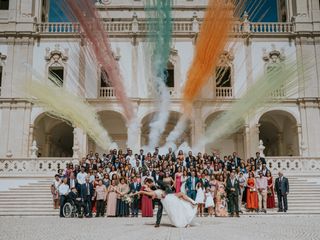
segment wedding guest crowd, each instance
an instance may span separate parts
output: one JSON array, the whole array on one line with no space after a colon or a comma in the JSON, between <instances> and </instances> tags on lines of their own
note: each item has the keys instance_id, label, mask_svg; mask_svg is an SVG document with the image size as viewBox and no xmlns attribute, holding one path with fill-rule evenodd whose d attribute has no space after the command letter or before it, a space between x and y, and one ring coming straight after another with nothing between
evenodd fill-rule
<instances>
[{"instance_id":1,"label":"wedding guest crowd","mask_svg":"<svg viewBox=\"0 0 320 240\"><path fill-rule=\"evenodd\" d=\"M235 151L232 155L222 157L218 154L199 153L195 156L190 150L186 155L180 150L176 156L170 147L167 154L160 155L157 147L153 152L146 153L141 149L139 153L134 155L129 148L125 153L121 150L112 150L107 154L101 156L97 153L90 152L87 156L81 159L78 164L67 164L65 169L60 169L56 175L51 187L54 208L63 207L69 192L73 189L79 194L85 207L85 216L90 217L94 216L99 217L138 217L140 211L143 217L153 217L154 201L146 195L133 195L141 190L146 191L150 190L145 181L150 178L156 183L160 181L167 185L172 192L183 192L198 203L198 216L237 217L244 211L253 212L267 212L267 209L275 208L275 193L277 194L279 211L288 211L287 196L289 189L289 182L281 172L275 182L265 160L257 151L256 157L245 160L241 159ZM63 217L62 209L59 216Z\"/></svg>"}]
</instances>

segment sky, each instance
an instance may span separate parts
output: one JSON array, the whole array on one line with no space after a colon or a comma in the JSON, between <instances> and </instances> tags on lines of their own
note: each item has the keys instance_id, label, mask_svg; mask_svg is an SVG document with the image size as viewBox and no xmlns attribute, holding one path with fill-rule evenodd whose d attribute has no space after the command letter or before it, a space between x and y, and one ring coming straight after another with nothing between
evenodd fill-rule
<instances>
[{"instance_id":1,"label":"sky","mask_svg":"<svg viewBox=\"0 0 320 240\"><path fill-rule=\"evenodd\" d=\"M246 10L248 11L249 15L249 20L253 22L276 22L278 21L277 6L277 0L247 0L248 6L247 4ZM51 0L50 2L49 17L49 22L67 22L69 21L61 9L62 1L64 0Z\"/></svg>"}]
</instances>

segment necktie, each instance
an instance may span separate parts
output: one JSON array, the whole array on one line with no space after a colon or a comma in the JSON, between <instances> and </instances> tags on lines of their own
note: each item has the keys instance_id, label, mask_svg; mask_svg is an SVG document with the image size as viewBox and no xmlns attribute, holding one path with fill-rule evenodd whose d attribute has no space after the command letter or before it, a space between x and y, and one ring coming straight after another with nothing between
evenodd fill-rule
<instances>
[{"instance_id":1,"label":"necktie","mask_svg":"<svg viewBox=\"0 0 320 240\"><path fill-rule=\"evenodd\" d=\"M89 184L87 182L87 195L90 195Z\"/></svg>"}]
</instances>

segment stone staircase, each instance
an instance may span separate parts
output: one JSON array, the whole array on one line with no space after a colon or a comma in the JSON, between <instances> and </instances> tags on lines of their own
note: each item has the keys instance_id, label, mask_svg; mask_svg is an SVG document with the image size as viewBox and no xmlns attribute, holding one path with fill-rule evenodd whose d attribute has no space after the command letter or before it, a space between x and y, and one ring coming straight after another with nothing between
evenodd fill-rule
<instances>
[{"instance_id":1,"label":"stone staircase","mask_svg":"<svg viewBox=\"0 0 320 240\"><path fill-rule=\"evenodd\" d=\"M288 196L288 213L297 214L320 214L320 180L319 176L310 176L306 177L289 177L289 183L290 193Z\"/></svg>"},{"instance_id":2,"label":"stone staircase","mask_svg":"<svg viewBox=\"0 0 320 240\"><path fill-rule=\"evenodd\" d=\"M11 188L7 191L0 191L0 216L59 216L59 211L53 209L52 198L50 190L51 179L42 179L37 182L31 183L19 187ZM315 176L307 177L289 177L290 193L288 197L289 207L287 214L320 214L320 180L317 181L313 180L320 177ZM283 214L281 213L277 213L276 209L268 211L268 214Z\"/></svg>"},{"instance_id":3,"label":"stone staircase","mask_svg":"<svg viewBox=\"0 0 320 240\"><path fill-rule=\"evenodd\" d=\"M0 191L0 216L58 216L60 211L53 209L52 196L50 190L51 179L42 179L37 182L15 188L11 188L7 191Z\"/></svg>"}]
</instances>

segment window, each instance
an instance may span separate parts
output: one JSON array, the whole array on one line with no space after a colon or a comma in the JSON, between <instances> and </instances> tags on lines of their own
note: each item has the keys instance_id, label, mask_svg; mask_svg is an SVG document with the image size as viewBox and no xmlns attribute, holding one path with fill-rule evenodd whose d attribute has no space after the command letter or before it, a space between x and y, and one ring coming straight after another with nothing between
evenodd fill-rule
<instances>
[{"instance_id":1,"label":"window","mask_svg":"<svg viewBox=\"0 0 320 240\"><path fill-rule=\"evenodd\" d=\"M101 88L106 87L111 87L111 85L109 81L109 78L107 72L102 69L101 68L100 79L100 86Z\"/></svg>"},{"instance_id":2,"label":"window","mask_svg":"<svg viewBox=\"0 0 320 240\"><path fill-rule=\"evenodd\" d=\"M61 86L63 85L64 77L64 68L62 67L49 67L49 80L50 80L56 84Z\"/></svg>"},{"instance_id":3,"label":"window","mask_svg":"<svg viewBox=\"0 0 320 240\"><path fill-rule=\"evenodd\" d=\"M42 0L41 15L41 21L43 22L47 22L48 20L48 1L46 0Z\"/></svg>"},{"instance_id":4,"label":"window","mask_svg":"<svg viewBox=\"0 0 320 240\"><path fill-rule=\"evenodd\" d=\"M4 67L0 66L0 89L2 86L2 78L3 72L3 68ZM0 91L0 93L1 93L1 92Z\"/></svg>"},{"instance_id":5,"label":"window","mask_svg":"<svg viewBox=\"0 0 320 240\"><path fill-rule=\"evenodd\" d=\"M280 12L279 20L282 22L287 22L287 9L285 0L280 0L279 4L280 8L279 14Z\"/></svg>"},{"instance_id":6,"label":"window","mask_svg":"<svg viewBox=\"0 0 320 240\"><path fill-rule=\"evenodd\" d=\"M216 87L231 87L231 67L227 67L223 66L225 67L217 67L216 70Z\"/></svg>"},{"instance_id":7,"label":"window","mask_svg":"<svg viewBox=\"0 0 320 240\"><path fill-rule=\"evenodd\" d=\"M8 10L9 8L9 0L0 0L0 10Z\"/></svg>"},{"instance_id":8,"label":"window","mask_svg":"<svg viewBox=\"0 0 320 240\"><path fill-rule=\"evenodd\" d=\"M166 82L166 86L170 88L174 88L174 66L170 61L167 66L167 69L165 70Z\"/></svg>"}]
</instances>

